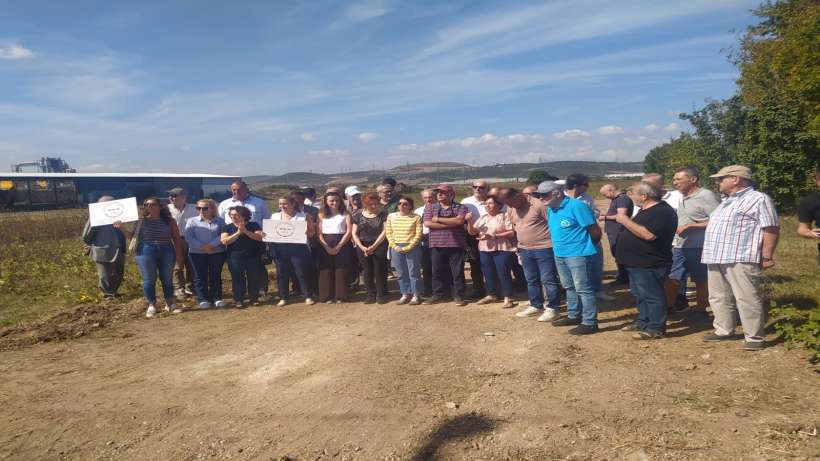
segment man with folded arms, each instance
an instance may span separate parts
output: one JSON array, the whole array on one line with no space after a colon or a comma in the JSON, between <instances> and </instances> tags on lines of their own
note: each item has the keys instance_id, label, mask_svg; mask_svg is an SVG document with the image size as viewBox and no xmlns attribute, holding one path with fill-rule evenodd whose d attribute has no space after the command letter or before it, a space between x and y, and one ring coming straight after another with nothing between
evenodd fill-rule
<instances>
[{"instance_id":1,"label":"man with folded arms","mask_svg":"<svg viewBox=\"0 0 820 461\"><path fill-rule=\"evenodd\" d=\"M710 216L705 235L702 258L708 269L709 300L714 316L714 332L703 337L706 342L735 339L736 318L739 314L745 337L744 350L757 351L765 347L765 328L767 312L762 300L761 285L761 271L774 266L774 254L779 238L779 218L770 197L754 189L750 168L740 165L730 165L711 176L718 185L723 200Z\"/></svg>"},{"instance_id":2,"label":"man with folded arms","mask_svg":"<svg viewBox=\"0 0 820 461\"><path fill-rule=\"evenodd\" d=\"M465 298L464 254L467 247L465 226L467 211L466 207L454 201L455 193L453 187L447 184L442 184L434 189L437 197L438 203L426 205L423 217L423 225L430 229L428 236L429 245L431 249L433 296L424 301L424 304L434 304L448 298L452 287L455 291L454 301L457 306L463 306L467 304Z\"/></svg>"}]
</instances>

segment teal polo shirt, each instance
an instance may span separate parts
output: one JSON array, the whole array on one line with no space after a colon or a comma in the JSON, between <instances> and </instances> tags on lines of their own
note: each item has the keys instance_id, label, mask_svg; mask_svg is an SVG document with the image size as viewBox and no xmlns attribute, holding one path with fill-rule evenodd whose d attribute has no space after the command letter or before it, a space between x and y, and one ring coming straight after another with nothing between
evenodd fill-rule
<instances>
[{"instance_id":1,"label":"teal polo shirt","mask_svg":"<svg viewBox=\"0 0 820 461\"><path fill-rule=\"evenodd\" d=\"M588 225L597 224L592 211L588 205L580 200L564 196L563 200L556 209L548 206L548 222L555 256L564 257L576 257L593 255L597 253L597 249L587 229Z\"/></svg>"}]
</instances>

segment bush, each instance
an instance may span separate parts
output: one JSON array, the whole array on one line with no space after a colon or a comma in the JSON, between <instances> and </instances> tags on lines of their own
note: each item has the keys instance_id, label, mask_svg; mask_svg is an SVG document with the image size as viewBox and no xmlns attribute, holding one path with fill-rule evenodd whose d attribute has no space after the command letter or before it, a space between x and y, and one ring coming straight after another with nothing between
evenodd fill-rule
<instances>
[{"instance_id":1,"label":"bush","mask_svg":"<svg viewBox=\"0 0 820 461\"><path fill-rule=\"evenodd\" d=\"M770 311L775 322L774 325L777 332L783 337L786 342L787 346L793 347L795 345L801 344L812 354L811 361L816 362L820 357L820 306L807 311L799 309L792 305L784 305L782 306L774 305Z\"/></svg>"}]
</instances>

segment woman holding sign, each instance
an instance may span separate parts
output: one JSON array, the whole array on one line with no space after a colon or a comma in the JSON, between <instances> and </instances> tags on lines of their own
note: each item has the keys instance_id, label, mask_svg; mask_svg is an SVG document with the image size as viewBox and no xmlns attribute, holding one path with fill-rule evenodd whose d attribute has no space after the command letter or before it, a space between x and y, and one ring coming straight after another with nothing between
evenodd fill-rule
<instances>
[{"instance_id":1,"label":"woman holding sign","mask_svg":"<svg viewBox=\"0 0 820 461\"><path fill-rule=\"evenodd\" d=\"M327 192L323 198L319 212L318 228L322 232L317 236L321 245L317 259L319 276L319 293L320 301L340 303L349 299L349 287L348 278L352 269L352 251L349 243L352 231L351 217L347 212L341 194L337 192Z\"/></svg>"},{"instance_id":2,"label":"woman holding sign","mask_svg":"<svg viewBox=\"0 0 820 461\"><path fill-rule=\"evenodd\" d=\"M272 213L271 220L287 222L306 222L306 235L305 243L273 243L279 293L280 299L277 305L281 307L286 305L290 294L289 284L294 272L307 305L312 305L316 303L311 297L312 282L314 275L313 262L307 240L313 237L315 233L315 224L312 217L299 210L299 206L292 196L278 198L279 213Z\"/></svg>"},{"instance_id":3,"label":"woman holding sign","mask_svg":"<svg viewBox=\"0 0 820 461\"><path fill-rule=\"evenodd\" d=\"M227 247L229 270L231 274L234 301L237 308L245 308L244 299L246 292L252 305L258 305L261 265L261 255L264 250L263 233L260 225L255 222L251 221L251 212L249 208L242 206L234 206L227 211L232 223L225 226L221 235L221 243Z\"/></svg>"},{"instance_id":4,"label":"woman holding sign","mask_svg":"<svg viewBox=\"0 0 820 461\"><path fill-rule=\"evenodd\" d=\"M135 233L136 243L136 261L143 280L143 288L144 294L149 304L146 313L146 318L152 318L156 316L156 282L158 273L165 301L165 310L174 314L181 313L182 309L175 304L173 281L173 269L176 264L184 265L184 256L182 252L182 244L178 227L169 210L157 198L149 197L143 203L142 219L138 223Z\"/></svg>"}]
</instances>

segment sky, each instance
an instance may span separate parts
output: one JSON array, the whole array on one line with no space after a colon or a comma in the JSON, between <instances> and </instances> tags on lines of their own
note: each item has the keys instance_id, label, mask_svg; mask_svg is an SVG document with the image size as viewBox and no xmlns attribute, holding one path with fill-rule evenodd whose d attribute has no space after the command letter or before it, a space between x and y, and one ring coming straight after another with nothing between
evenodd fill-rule
<instances>
[{"instance_id":1,"label":"sky","mask_svg":"<svg viewBox=\"0 0 820 461\"><path fill-rule=\"evenodd\" d=\"M691 128L677 116L734 93L737 70L726 58L747 26L756 22L751 12L760 2L740 0L498 1L355 0L343 1L253 1L69 2L0 0L0 167L45 156L61 156L81 172L191 172L244 175L308 171L330 173L391 167L415 162L457 161L473 165L564 160L640 161L650 149Z\"/></svg>"}]
</instances>

